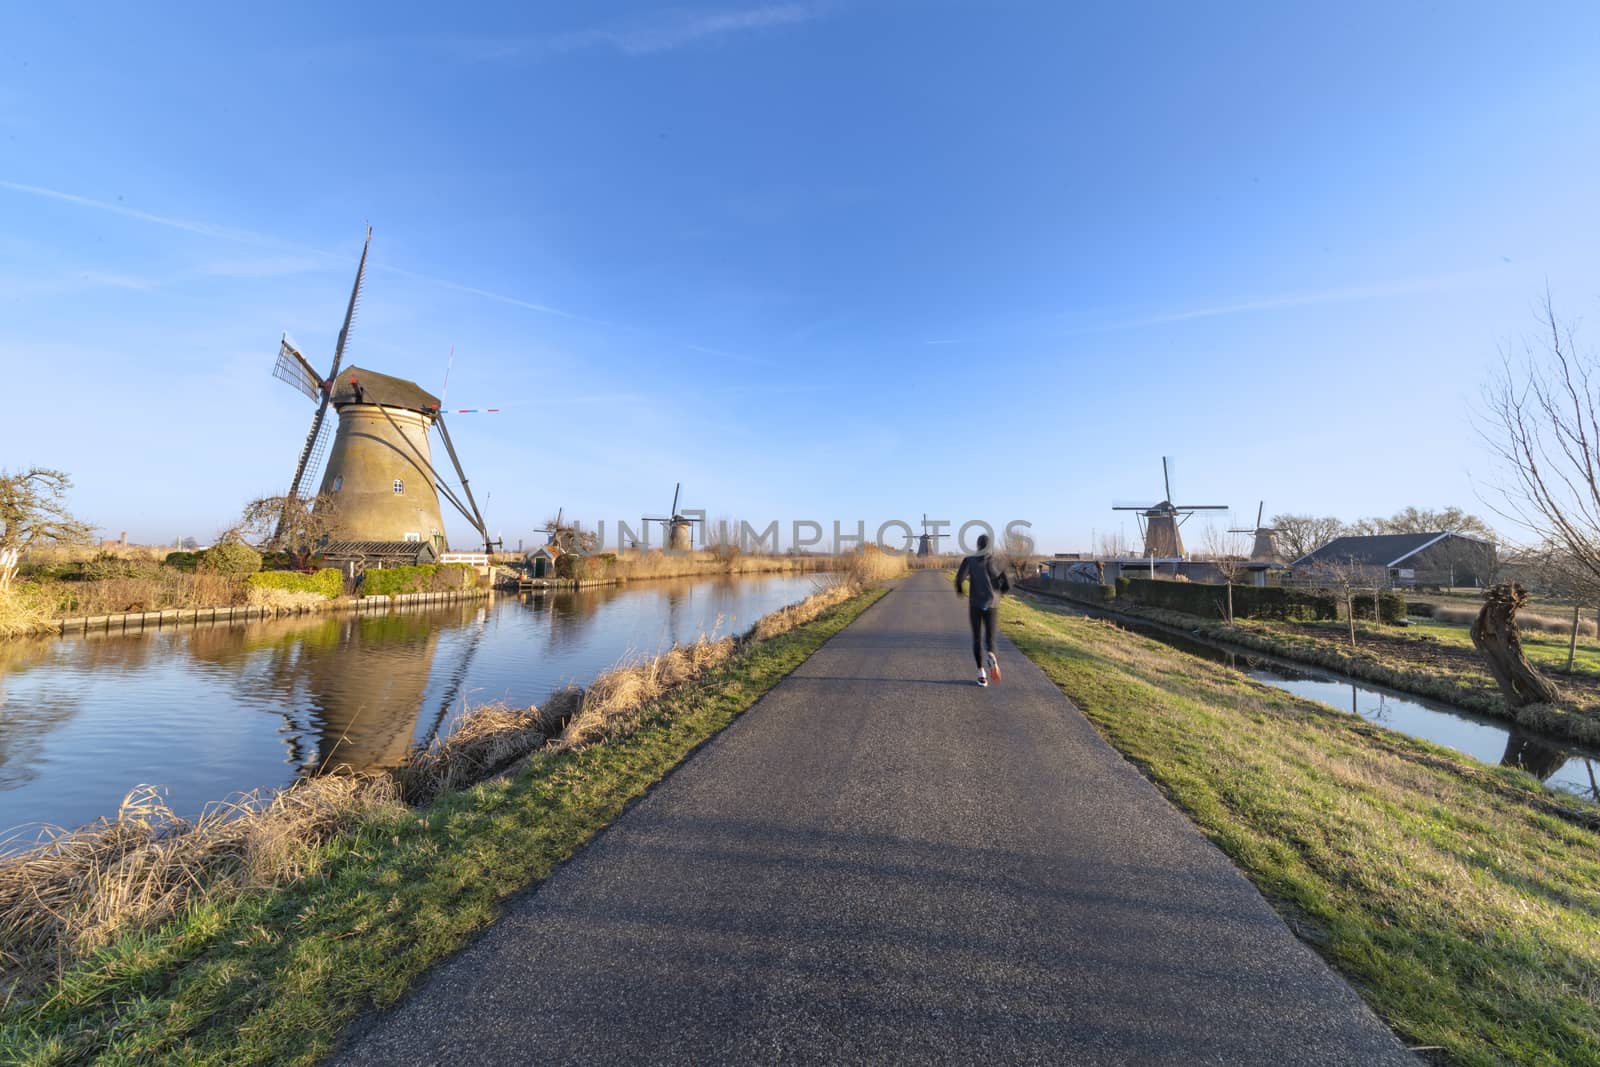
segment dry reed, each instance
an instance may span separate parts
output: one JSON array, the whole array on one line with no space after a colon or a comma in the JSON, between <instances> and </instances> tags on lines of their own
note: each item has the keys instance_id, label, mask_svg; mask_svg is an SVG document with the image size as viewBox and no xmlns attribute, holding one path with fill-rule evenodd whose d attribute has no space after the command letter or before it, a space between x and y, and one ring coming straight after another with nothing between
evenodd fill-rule
<instances>
[{"instance_id":1,"label":"dry reed","mask_svg":"<svg viewBox=\"0 0 1600 1067\"><path fill-rule=\"evenodd\" d=\"M1562 636L1570 635L1572 628L1571 616L1564 617L1538 614L1524 611L1517 614L1516 621L1520 629L1527 632L1545 633ZM1470 626L1477 617L1479 608L1437 605L1431 617L1434 621L1454 625ZM1578 635L1585 637L1595 637L1597 632L1594 619L1580 617L1578 621Z\"/></svg>"},{"instance_id":2,"label":"dry reed","mask_svg":"<svg viewBox=\"0 0 1600 1067\"><path fill-rule=\"evenodd\" d=\"M0 638L6 638L43 630L47 627L53 615L48 599L33 586L19 583L0 591Z\"/></svg>"},{"instance_id":3,"label":"dry reed","mask_svg":"<svg viewBox=\"0 0 1600 1067\"><path fill-rule=\"evenodd\" d=\"M0 860L0 963L4 967L3 995L23 993L128 929L151 926L177 913L183 906L216 893L282 884L303 876L306 859L318 845L353 828L376 811L397 807L398 791L387 776L330 776L305 780L281 791L251 793L208 806L193 822L177 816L154 786L138 786L126 796L115 819L104 819L77 830L48 832L32 849Z\"/></svg>"},{"instance_id":4,"label":"dry reed","mask_svg":"<svg viewBox=\"0 0 1600 1067\"><path fill-rule=\"evenodd\" d=\"M621 735L637 724L646 708L672 691L732 662L742 649L805 625L863 589L854 577L828 576L811 597L766 615L742 636L701 640L640 662L624 664L599 676L587 689L569 688L554 695L541 709L486 705L466 711L447 734L415 753L394 772L368 775L333 774L303 779L280 791L253 793L210 806L193 822L177 817L154 787L141 786L129 793L117 815L76 830L50 832L36 845L0 860L0 1000L41 988L73 961L125 932L151 927L210 895L285 884L301 877L315 848L380 813L423 806L443 794L479 782L548 745L556 751Z\"/></svg>"}]
</instances>

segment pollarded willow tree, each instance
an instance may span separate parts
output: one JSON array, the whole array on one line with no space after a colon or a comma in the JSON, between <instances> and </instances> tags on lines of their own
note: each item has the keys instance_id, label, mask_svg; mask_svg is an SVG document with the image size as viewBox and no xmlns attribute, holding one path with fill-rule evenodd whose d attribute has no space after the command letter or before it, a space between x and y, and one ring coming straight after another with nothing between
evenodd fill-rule
<instances>
[{"instance_id":1,"label":"pollarded willow tree","mask_svg":"<svg viewBox=\"0 0 1600 1067\"><path fill-rule=\"evenodd\" d=\"M66 493L72 484L68 474L58 470L36 467L13 473L0 470L0 591L8 590L19 568L23 554L32 548L56 544L83 544L92 538L94 527L75 518L67 508Z\"/></svg>"}]
</instances>

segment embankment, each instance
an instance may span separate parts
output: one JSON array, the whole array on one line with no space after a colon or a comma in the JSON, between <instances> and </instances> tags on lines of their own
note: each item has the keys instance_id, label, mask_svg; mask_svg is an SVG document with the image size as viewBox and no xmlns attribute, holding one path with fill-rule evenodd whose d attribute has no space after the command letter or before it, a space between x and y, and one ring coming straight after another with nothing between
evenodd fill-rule
<instances>
[{"instance_id":1,"label":"embankment","mask_svg":"<svg viewBox=\"0 0 1600 1067\"><path fill-rule=\"evenodd\" d=\"M1526 774L1492 767L1274 689L1103 621L1011 599L1001 610L1004 632L1080 707L1098 729L1233 859L1305 942L1352 982L1370 1006L1429 1061L1465 1064L1600 1064L1600 806L1543 792Z\"/></svg>"},{"instance_id":2,"label":"embankment","mask_svg":"<svg viewBox=\"0 0 1600 1067\"><path fill-rule=\"evenodd\" d=\"M0 941L11 999L0 1013L0 1046L36 1062L82 1062L102 1058L228 1062L304 1062L326 1053L344 1022L367 1007L389 1003L421 972L493 919L499 898L542 878L636 797L869 606L882 591L842 580L802 602L767 616L741 637L704 641L607 673L586 688L560 692L542 708L483 708L392 775L311 778L276 794L243 798L191 824L175 819L147 793L136 793L118 819L63 835L27 854L0 861Z\"/></svg>"},{"instance_id":3,"label":"embankment","mask_svg":"<svg viewBox=\"0 0 1600 1067\"><path fill-rule=\"evenodd\" d=\"M1363 627L1357 641L1368 640L1370 647L1353 647L1333 633L1315 635L1264 622L1240 620L1234 623L1130 603L1125 598L1103 599L1101 587L1084 583L1051 582L1047 587L1029 585L1027 592L1079 604L1088 610L1135 623L1155 624L1331 671L1511 722L1527 730L1588 745L1600 744L1600 708L1577 697L1564 705L1536 705L1510 710L1486 669L1461 657L1427 659L1428 649L1404 641L1383 639L1380 633Z\"/></svg>"}]
</instances>

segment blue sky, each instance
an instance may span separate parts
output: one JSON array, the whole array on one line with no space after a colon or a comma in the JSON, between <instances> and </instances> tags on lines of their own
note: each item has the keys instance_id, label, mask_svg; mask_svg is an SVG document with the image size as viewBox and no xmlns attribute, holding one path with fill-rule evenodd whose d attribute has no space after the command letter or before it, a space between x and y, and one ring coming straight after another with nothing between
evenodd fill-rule
<instances>
[{"instance_id":1,"label":"blue sky","mask_svg":"<svg viewBox=\"0 0 1600 1067\"><path fill-rule=\"evenodd\" d=\"M688 505L747 519L1027 518L1046 549L1076 549L1119 525L1111 502L1159 496L1160 455L1177 457L1177 495L1236 507L1357 516L1456 503L1475 511L1489 471L1470 414L1501 347L1537 331L1533 310L1547 283L1561 308L1580 320L1595 310L1600 232L1593 178L1600 169L1600 8L1582 4L1107 5L849 2L521 5L444 20L436 6L7 6L0 10L0 367L11 403L0 421L0 466L55 465L73 474L78 512L139 541L215 533L249 497L283 489L310 414L305 400L268 376L283 330L320 365L330 359L363 227L374 226L372 268L348 359L439 388L454 345L447 407L500 406L503 414L456 419L451 429L493 529L514 544L558 506L593 522L660 512L681 479Z\"/></svg>"}]
</instances>

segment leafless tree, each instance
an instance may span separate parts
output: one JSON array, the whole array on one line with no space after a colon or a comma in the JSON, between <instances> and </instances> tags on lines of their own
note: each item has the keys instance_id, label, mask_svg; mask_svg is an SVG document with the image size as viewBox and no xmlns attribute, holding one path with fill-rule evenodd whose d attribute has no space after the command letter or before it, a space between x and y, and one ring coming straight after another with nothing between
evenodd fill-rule
<instances>
[{"instance_id":1,"label":"leafless tree","mask_svg":"<svg viewBox=\"0 0 1600 1067\"><path fill-rule=\"evenodd\" d=\"M1314 517L1310 515L1280 514L1272 517L1269 524L1276 530L1277 542L1286 561L1292 562L1312 553L1343 533L1345 529L1343 522L1335 516Z\"/></svg>"},{"instance_id":2,"label":"leafless tree","mask_svg":"<svg viewBox=\"0 0 1600 1067\"><path fill-rule=\"evenodd\" d=\"M1019 530L1008 530L1003 537L1003 552L1018 581L1022 580L1024 567L1029 564L1035 549L1035 541L1025 533Z\"/></svg>"},{"instance_id":3,"label":"leafless tree","mask_svg":"<svg viewBox=\"0 0 1600 1067\"><path fill-rule=\"evenodd\" d=\"M1122 532L1114 534L1102 534L1096 549L1100 556L1108 558L1128 557L1131 553L1127 542Z\"/></svg>"},{"instance_id":4,"label":"leafless tree","mask_svg":"<svg viewBox=\"0 0 1600 1067\"><path fill-rule=\"evenodd\" d=\"M1597 411L1600 363L1591 353L1578 353L1571 331L1561 326L1548 293L1543 304L1541 324L1546 334L1542 346L1525 345L1520 357L1505 354L1500 373L1486 391L1486 413L1479 429L1501 466L1496 512L1533 533L1536 541L1559 551L1580 583L1600 587L1600 415Z\"/></svg>"},{"instance_id":5,"label":"leafless tree","mask_svg":"<svg viewBox=\"0 0 1600 1067\"><path fill-rule=\"evenodd\" d=\"M1370 581L1368 570L1365 566L1348 560L1327 559L1317 561L1312 570L1312 575L1319 583L1338 594L1342 600L1348 625L1349 640L1352 648L1358 647L1354 611L1354 605L1357 591L1366 587Z\"/></svg>"},{"instance_id":6,"label":"leafless tree","mask_svg":"<svg viewBox=\"0 0 1600 1067\"><path fill-rule=\"evenodd\" d=\"M1369 535L1446 532L1457 533L1487 541L1495 541L1496 535L1484 520L1455 506L1438 509L1420 509L1413 506L1404 509L1387 518L1379 517L1360 519L1350 524L1345 532L1357 535Z\"/></svg>"},{"instance_id":7,"label":"leafless tree","mask_svg":"<svg viewBox=\"0 0 1600 1067\"><path fill-rule=\"evenodd\" d=\"M1248 551L1243 540L1243 535L1211 526L1206 529L1204 540L1206 559L1223 577L1225 588L1225 621L1231 624L1234 620L1233 587L1248 571Z\"/></svg>"},{"instance_id":8,"label":"leafless tree","mask_svg":"<svg viewBox=\"0 0 1600 1067\"><path fill-rule=\"evenodd\" d=\"M268 551L281 551L288 555L292 568L303 569L314 554L339 532L336 511L329 496L324 494L313 497L268 496L255 499L245 505L238 523L220 536L219 541L238 540Z\"/></svg>"},{"instance_id":9,"label":"leafless tree","mask_svg":"<svg viewBox=\"0 0 1600 1067\"><path fill-rule=\"evenodd\" d=\"M72 484L68 474L58 470L35 467L14 473L0 470L0 591L8 590L20 565L22 555L31 548L54 544L84 544L92 539L94 527L74 517L67 508L66 493Z\"/></svg>"}]
</instances>

